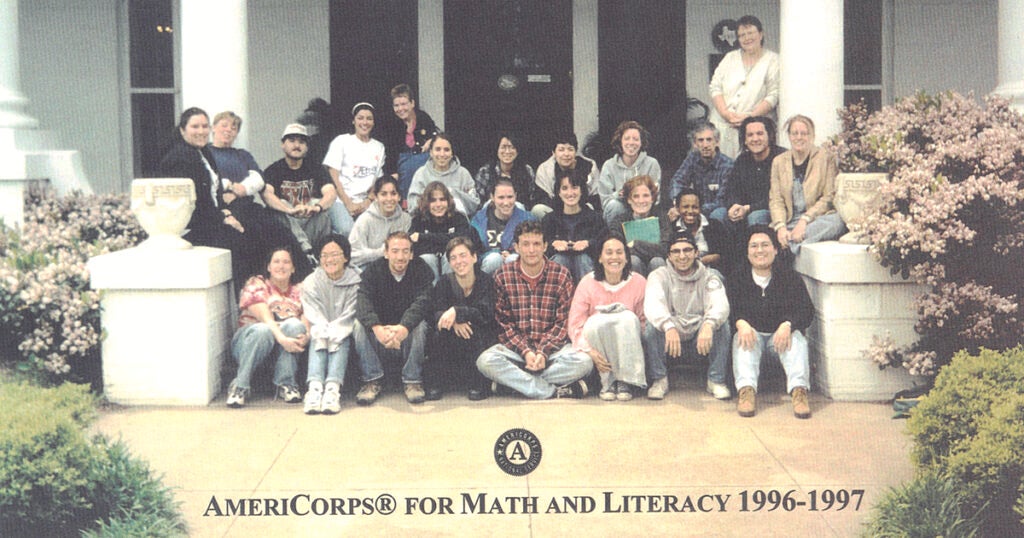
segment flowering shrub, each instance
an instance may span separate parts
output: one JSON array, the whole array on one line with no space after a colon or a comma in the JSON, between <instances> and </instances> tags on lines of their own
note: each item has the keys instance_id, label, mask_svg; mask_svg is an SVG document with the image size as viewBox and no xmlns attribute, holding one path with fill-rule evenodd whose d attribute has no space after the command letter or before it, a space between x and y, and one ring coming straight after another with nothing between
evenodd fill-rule
<instances>
[{"instance_id":1,"label":"flowering shrub","mask_svg":"<svg viewBox=\"0 0 1024 538\"><path fill-rule=\"evenodd\" d=\"M58 198L50 192L30 191L25 199L25 220L20 229L3 228L0 241L0 361L15 364L19 370L52 382L68 378L91 381L98 369L101 334L98 292L90 289L86 263L89 257L133 246L146 236L130 211L128 195L84 195L77 193Z\"/></svg>"},{"instance_id":2,"label":"flowering shrub","mask_svg":"<svg viewBox=\"0 0 1024 538\"><path fill-rule=\"evenodd\" d=\"M891 181L880 189L882 207L854 231L866 231L871 242L870 251L892 272L928 285L931 290L917 299L919 341L908 347L896 347L888 336L876 340L868 354L882 367L901 364L913 374L932 375L960 349L975 351L981 347L1005 349L1015 346L1024 332L1024 313L1019 300L1024 290L1024 272L1019 261L1024 253L1024 218L1018 205L1024 197L1024 117L1010 109L1006 100L992 96L979 103L972 97L949 92L932 96L921 93L868 115L863 104L852 105L840 113L844 130L827 144L836 154L844 172L888 171Z\"/></svg>"}]
</instances>

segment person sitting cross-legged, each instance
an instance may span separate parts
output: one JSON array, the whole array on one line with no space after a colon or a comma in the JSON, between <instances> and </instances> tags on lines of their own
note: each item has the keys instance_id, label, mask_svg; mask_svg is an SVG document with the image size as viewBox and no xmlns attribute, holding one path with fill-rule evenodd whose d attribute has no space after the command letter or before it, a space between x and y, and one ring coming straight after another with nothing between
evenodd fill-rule
<instances>
[{"instance_id":1,"label":"person sitting cross-legged","mask_svg":"<svg viewBox=\"0 0 1024 538\"><path fill-rule=\"evenodd\" d=\"M707 378L707 390L719 400L732 397L726 385L730 344L729 301L719 272L707 268L698 260L698 245L688 233L680 233L673 238L669 250L669 265L653 271L648 278L644 306L650 342L647 369L651 383L647 394L650 399L662 399L669 389L666 357L707 357L709 362Z\"/></svg>"},{"instance_id":2,"label":"person sitting cross-legged","mask_svg":"<svg viewBox=\"0 0 1024 538\"><path fill-rule=\"evenodd\" d=\"M406 399L413 404L423 403L425 396L422 380L426 331L425 319L434 274L422 259L413 256L411 240L406 232L393 232L384 240L384 257L369 264L361 274L362 279L357 295L354 335L357 352L360 356L364 385L357 394L357 404L370 406L381 392L384 373L382 359L401 359L403 363L401 374ZM384 176L393 183L394 178Z\"/></svg>"},{"instance_id":3,"label":"person sitting cross-legged","mask_svg":"<svg viewBox=\"0 0 1024 538\"><path fill-rule=\"evenodd\" d=\"M540 221L531 220L520 223L515 229L514 240L519 258L513 263L504 265L494 273L496 296L495 310L498 327L498 344L484 351L476 361L480 372L488 378L534 399L558 397L583 398L587 393L587 386L583 378L593 369L593 362L587 354L573 349L567 335L567 318L573 292L572 277L566 268L543 257L547 247Z\"/></svg>"},{"instance_id":4,"label":"person sitting cross-legged","mask_svg":"<svg viewBox=\"0 0 1024 538\"><path fill-rule=\"evenodd\" d=\"M346 237L336 234L329 234L320 244L317 250L320 266L303 281L301 296L304 311L311 325L307 382L308 388L304 402L304 413L309 414L334 414L340 412L340 395L351 349L356 309L356 296L361 279L358 271L349 265L351 247Z\"/></svg>"},{"instance_id":5,"label":"person sitting cross-legged","mask_svg":"<svg viewBox=\"0 0 1024 538\"><path fill-rule=\"evenodd\" d=\"M797 418L809 418L811 414L808 400L809 370L808 344L804 333L813 320L814 308L801 276L791 269L775 262L781 248L775 231L766 226L755 226L750 229L747 242L747 263L737 269L729 279L728 295L732 309L730 319L736 331L732 343L733 370L739 394L737 409L740 416L751 417L756 413L756 396L761 360L765 354L779 359L787 376L787 392L791 395L794 413Z\"/></svg>"}]
</instances>

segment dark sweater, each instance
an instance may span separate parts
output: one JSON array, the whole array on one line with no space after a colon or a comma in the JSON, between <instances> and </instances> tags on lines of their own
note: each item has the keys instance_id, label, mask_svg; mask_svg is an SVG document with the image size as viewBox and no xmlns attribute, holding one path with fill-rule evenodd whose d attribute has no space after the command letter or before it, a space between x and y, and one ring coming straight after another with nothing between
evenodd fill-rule
<instances>
[{"instance_id":1,"label":"dark sweater","mask_svg":"<svg viewBox=\"0 0 1024 538\"><path fill-rule=\"evenodd\" d=\"M470 343L477 347L484 348L497 343L497 327L494 308L495 304L495 291L493 278L477 268L475 272L475 283L469 297L465 296L453 273L443 275L434 287L431 295L429 307L431 311L428 319L432 329L436 330L438 321L445 311L454 306L456 313L456 323L470 322L473 332Z\"/></svg>"},{"instance_id":2,"label":"dark sweater","mask_svg":"<svg viewBox=\"0 0 1024 538\"><path fill-rule=\"evenodd\" d=\"M595 242L608 232L608 228L602 216L585 205L578 214L572 216L566 215L559 210L553 212L546 215L542 222L545 240L549 245L547 253L549 257L556 253L552 245L555 240L576 241L587 240L590 244L590 249L596 252L597 246ZM574 216L576 220L575 227L570 230L569 222ZM576 253L571 250L565 253Z\"/></svg>"},{"instance_id":3,"label":"dark sweater","mask_svg":"<svg viewBox=\"0 0 1024 538\"><path fill-rule=\"evenodd\" d=\"M361 274L362 279L357 293L356 310L356 319L368 330L377 325L389 325L400 324L412 331L427 315L431 287L434 276L428 265L421 258L414 258L410 263L401 281L396 280L390 271L387 259L381 258L372 262Z\"/></svg>"},{"instance_id":4,"label":"dark sweater","mask_svg":"<svg viewBox=\"0 0 1024 538\"><path fill-rule=\"evenodd\" d=\"M721 206L727 209L735 204L744 205L750 205L751 211L768 209L768 202L771 179L771 171L772 161L786 150L778 146L772 146L766 159L757 162L749 152L745 151L735 160L732 170L725 185L721 188L718 200Z\"/></svg>"},{"instance_id":5,"label":"dark sweater","mask_svg":"<svg viewBox=\"0 0 1024 538\"><path fill-rule=\"evenodd\" d=\"M399 155L403 153L420 153L424 143L438 133L438 129L435 123L427 113L416 107L416 125L413 135L415 142L414 148L410 148L405 144L406 136L406 124L391 113L385 124L382 141L385 146L385 161L383 169L384 174L392 174L397 172Z\"/></svg>"},{"instance_id":6,"label":"dark sweater","mask_svg":"<svg viewBox=\"0 0 1024 538\"><path fill-rule=\"evenodd\" d=\"M444 255L448 243L453 237L460 236L468 238L474 243L474 250L478 255L484 251L484 247L478 233L473 229L468 220L463 214L457 212L450 218L439 222L431 216L425 216L418 213L413 216L409 231L410 234L419 233L418 241L414 243L413 248L414 254L418 256L425 254L435 254Z\"/></svg>"},{"instance_id":7,"label":"dark sweater","mask_svg":"<svg viewBox=\"0 0 1024 538\"><path fill-rule=\"evenodd\" d=\"M736 321L743 319L759 333L774 333L783 322L790 321L792 330L806 331L814 317L814 309L803 281L799 274L792 270L784 270L773 266L771 280L764 290L754 282L750 265L743 263L727 282L727 293L730 305L730 321L735 329Z\"/></svg>"}]
</instances>

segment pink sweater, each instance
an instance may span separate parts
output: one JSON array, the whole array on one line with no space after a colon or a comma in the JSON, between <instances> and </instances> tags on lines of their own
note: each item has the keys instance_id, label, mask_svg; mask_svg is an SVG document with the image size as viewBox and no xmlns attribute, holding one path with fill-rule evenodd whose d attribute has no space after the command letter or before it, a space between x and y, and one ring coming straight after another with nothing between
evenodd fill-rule
<instances>
[{"instance_id":1,"label":"pink sweater","mask_svg":"<svg viewBox=\"0 0 1024 538\"><path fill-rule=\"evenodd\" d=\"M645 295L646 279L634 271L627 280L610 289L606 282L597 281L591 272L582 278L575 291L568 316L568 333L575 350L587 351L591 348L582 333L583 327L588 318L596 313L598 306L620 303L637 315L643 325L644 321L643 307Z\"/></svg>"}]
</instances>

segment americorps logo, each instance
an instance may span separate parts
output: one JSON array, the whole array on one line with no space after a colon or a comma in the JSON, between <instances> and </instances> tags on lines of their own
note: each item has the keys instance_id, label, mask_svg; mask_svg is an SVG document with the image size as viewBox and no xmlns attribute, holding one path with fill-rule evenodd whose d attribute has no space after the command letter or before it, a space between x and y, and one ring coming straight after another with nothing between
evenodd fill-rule
<instances>
[{"instance_id":1,"label":"americorps logo","mask_svg":"<svg viewBox=\"0 0 1024 538\"><path fill-rule=\"evenodd\" d=\"M531 432L522 428L513 428L503 433L497 440L494 447L494 459L501 470L510 475L517 476L524 476L532 472L539 466L542 455L541 441Z\"/></svg>"}]
</instances>

